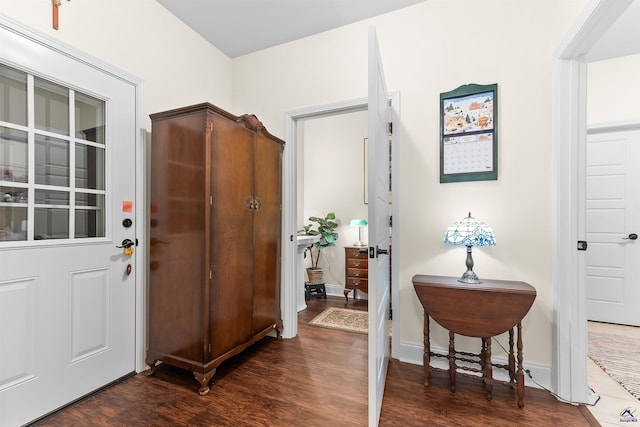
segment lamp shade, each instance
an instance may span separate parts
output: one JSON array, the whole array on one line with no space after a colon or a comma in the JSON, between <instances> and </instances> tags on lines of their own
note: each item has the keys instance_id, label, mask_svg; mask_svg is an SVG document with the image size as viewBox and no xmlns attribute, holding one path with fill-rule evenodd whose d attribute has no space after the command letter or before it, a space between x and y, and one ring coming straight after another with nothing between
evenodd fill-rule
<instances>
[{"instance_id":1,"label":"lamp shade","mask_svg":"<svg viewBox=\"0 0 640 427\"><path fill-rule=\"evenodd\" d=\"M364 219L352 219L350 222L350 226L355 227L360 227L365 226L367 225L367 221Z\"/></svg>"},{"instance_id":2,"label":"lamp shade","mask_svg":"<svg viewBox=\"0 0 640 427\"><path fill-rule=\"evenodd\" d=\"M471 247L476 246L495 246L496 242L493 230L484 222L471 216L471 212L467 217L455 222L454 224L447 228L444 238L444 243L451 245L459 245Z\"/></svg>"}]
</instances>

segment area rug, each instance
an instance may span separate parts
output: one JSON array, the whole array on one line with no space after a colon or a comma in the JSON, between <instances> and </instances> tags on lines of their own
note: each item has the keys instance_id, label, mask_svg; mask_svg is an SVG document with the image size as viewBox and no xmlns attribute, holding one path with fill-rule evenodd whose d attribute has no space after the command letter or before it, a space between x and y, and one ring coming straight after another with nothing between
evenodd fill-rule
<instances>
[{"instance_id":1,"label":"area rug","mask_svg":"<svg viewBox=\"0 0 640 427\"><path fill-rule=\"evenodd\" d=\"M611 331L604 333L589 331L588 336L588 356L592 360L605 372L636 398L640 400L640 341Z\"/></svg>"},{"instance_id":2,"label":"area rug","mask_svg":"<svg viewBox=\"0 0 640 427\"><path fill-rule=\"evenodd\" d=\"M347 309L335 307L329 307L322 312L309 322L309 325L360 333L367 334L368 332L368 312L366 311Z\"/></svg>"}]
</instances>

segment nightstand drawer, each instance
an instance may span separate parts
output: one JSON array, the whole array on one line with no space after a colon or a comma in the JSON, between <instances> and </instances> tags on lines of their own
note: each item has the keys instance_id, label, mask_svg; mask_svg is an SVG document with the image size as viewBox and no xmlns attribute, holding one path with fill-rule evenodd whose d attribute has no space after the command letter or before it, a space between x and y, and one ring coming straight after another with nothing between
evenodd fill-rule
<instances>
[{"instance_id":1,"label":"nightstand drawer","mask_svg":"<svg viewBox=\"0 0 640 427\"><path fill-rule=\"evenodd\" d=\"M345 248L346 250L346 257L351 259L355 258L368 260L368 252L366 247L365 247L363 248L362 249L362 253L360 248Z\"/></svg>"},{"instance_id":2,"label":"nightstand drawer","mask_svg":"<svg viewBox=\"0 0 640 427\"><path fill-rule=\"evenodd\" d=\"M347 258L347 263L346 267L349 268L357 268L366 269L368 266L368 259L354 258Z\"/></svg>"},{"instance_id":3,"label":"nightstand drawer","mask_svg":"<svg viewBox=\"0 0 640 427\"><path fill-rule=\"evenodd\" d=\"M355 278L347 278L346 281L345 287L348 289L356 289L363 292L368 293L368 281L367 279Z\"/></svg>"},{"instance_id":4,"label":"nightstand drawer","mask_svg":"<svg viewBox=\"0 0 640 427\"><path fill-rule=\"evenodd\" d=\"M368 278L368 269L354 268L347 268L347 278Z\"/></svg>"}]
</instances>

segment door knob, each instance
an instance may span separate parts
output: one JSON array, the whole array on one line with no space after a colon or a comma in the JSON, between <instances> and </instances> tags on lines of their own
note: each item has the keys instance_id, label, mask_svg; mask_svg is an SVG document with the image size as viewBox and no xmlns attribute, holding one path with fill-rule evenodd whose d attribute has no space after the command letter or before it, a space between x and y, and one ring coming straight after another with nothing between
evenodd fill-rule
<instances>
[{"instance_id":1,"label":"door knob","mask_svg":"<svg viewBox=\"0 0 640 427\"><path fill-rule=\"evenodd\" d=\"M135 244L131 239L125 239L122 241L122 245L118 246L118 245L115 247L119 248L123 248L124 250L124 255L128 256L133 254L134 248L133 248Z\"/></svg>"},{"instance_id":2,"label":"door knob","mask_svg":"<svg viewBox=\"0 0 640 427\"><path fill-rule=\"evenodd\" d=\"M621 239L626 240L636 240L638 237L639 236L635 233L631 233L627 236L629 237L624 237Z\"/></svg>"},{"instance_id":3,"label":"door knob","mask_svg":"<svg viewBox=\"0 0 640 427\"><path fill-rule=\"evenodd\" d=\"M378 247L380 246L376 246L376 258L380 256L378 255L388 255L389 253L387 249L382 249Z\"/></svg>"},{"instance_id":4,"label":"door knob","mask_svg":"<svg viewBox=\"0 0 640 427\"><path fill-rule=\"evenodd\" d=\"M122 242L122 245L118 246L115 247L119 248L129 248L135 245L135 244L132 240L128 239L124 239Z\"/></svg>"}]
</instances>

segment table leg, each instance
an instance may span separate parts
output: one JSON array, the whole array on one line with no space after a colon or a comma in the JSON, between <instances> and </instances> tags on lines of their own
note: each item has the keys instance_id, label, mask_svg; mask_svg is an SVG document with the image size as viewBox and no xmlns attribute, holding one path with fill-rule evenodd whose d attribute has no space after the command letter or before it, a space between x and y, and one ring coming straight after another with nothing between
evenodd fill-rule
<instances>
[{"instance_id":1,"label":"table leg","mask_svg":"<svg viewBox=\"0 0 640 427\"><path fill-rule=\"evenodd\" d=\"M515 366L514 343L514 331L512 327L509 331L509 359L508 357L509 373L510 383L512 387L516 384Z\"/></svg>"},{"instance_id":2,"label":"table leg","mask_svg":"<svg viewBox=\"0 0 640 427\"><path fill-rule=\"evenodd\" d=\"M454 336L454 332L449 331L449 365L450 387L450 391L455 393L456 371L455 351Z\"/></svg>"},{"instance_id":3,"label":"table leg","mask_svg":"<svg viewBox=\"0 0 640 427\"><path fill-rule=\"evenodd\" d=\"M430 384L430 333L429 316L425 311L424 316L424 323L423 332L424 336L423 338L424 350L423 359L424 381L424 386L429 386Z\"/></svg>"},{"instance_id":4,"label":"table leg","mask_svg":"<svg viewBox=\"0 0 640 427\"><path fill-rule=\"evenodd\" d=\"M487 399L491 400L492 396L493 384L492 370L491 357L491 337L484 339L486 349L484 353L485 358L484 361L484 378L485 386L487 393Z\"/></svg>"},{"instance_id":5,"label":"table leg","mask_svg":"<svg viewBox=\"0 0 640 427\"><path fill-rule=\"evenodd\" d=\"M351 289L347 288L345 288L344 293L345 298L346 302L345 304L348 304L348 295L351 291Z\"/></svg>"},{"instance_id":6,"label":"table leg","mask_svg":"<svg viewBox=\"0 0 640 427\"><path fill-rule=\"evenodd\" d=\"M485 366L486 354L486 338L481 338L481 344L480 361L480 366L483 377L483 381L484 379Z\"/></svg>"},{"instance_id":7,"label":"table leg","mask_svg":"<svg viewBox=\"0 0 640 427\"><path fill-rule=\"evenodd\" d=\"M517 322L517 371L516 376L517 388L516 388L518 399L518 406L523 409L524 403L524 375L522 366L523 360L522 351L523 347L522 340L522 331L521 322Z\"/></svg>"}]
</instances>

